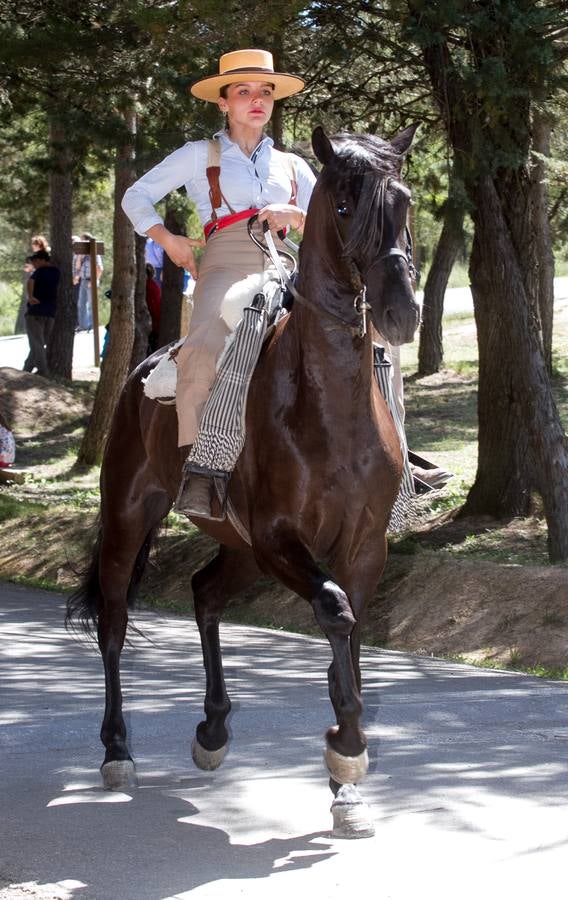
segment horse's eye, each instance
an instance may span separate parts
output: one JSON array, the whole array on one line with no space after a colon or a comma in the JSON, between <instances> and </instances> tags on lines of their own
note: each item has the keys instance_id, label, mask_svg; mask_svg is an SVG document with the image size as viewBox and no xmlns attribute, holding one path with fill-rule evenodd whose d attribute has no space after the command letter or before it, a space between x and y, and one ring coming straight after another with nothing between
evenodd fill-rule
<instances>
[{"instance_id":1,"label":"horse's eye","mask_svg":"<svg viewBox=\"0 0 568 900\"><path fill-rule=\"evenodd\" d=\"M337 213L342 217L346 217L348 214L348 208L346 203L339 203L337 207Z\"/></svg>"}]
</instances>

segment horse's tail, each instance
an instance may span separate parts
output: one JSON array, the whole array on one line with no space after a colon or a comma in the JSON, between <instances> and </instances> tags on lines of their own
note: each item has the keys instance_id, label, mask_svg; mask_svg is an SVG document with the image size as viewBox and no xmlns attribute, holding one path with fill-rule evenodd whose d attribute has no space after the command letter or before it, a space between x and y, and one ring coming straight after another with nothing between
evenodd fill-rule
<instances>
[{"instance_id":1,"label":"horse's tail","mask_svg":"<svg viewBox=\"0 0 568 900\"><path fill-rule=\"evenodd\" d=\"M89 566L85 572L81 586L68 598L65 622L66 628L73 630L81 629L94 638L96 634L98 619L103 599L99 576L99 567L102 533L102 528L100 525ZM134 564L127 592L127 602L130 609L134 608L138 587L145 568L156 531L157 527L149 531L139 551Z\"/></svg>"}]
</instances>

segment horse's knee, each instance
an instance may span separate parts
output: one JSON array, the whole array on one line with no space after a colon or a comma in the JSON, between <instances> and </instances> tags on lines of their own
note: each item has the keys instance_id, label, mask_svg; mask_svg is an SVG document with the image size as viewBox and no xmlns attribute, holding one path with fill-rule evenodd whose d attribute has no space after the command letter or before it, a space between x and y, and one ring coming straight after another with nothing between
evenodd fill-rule
<instances>
[{"instance_id":1,"label":"horse's knee","mask_svg":"<svg viewBox=\"0 0 568 900\"><path fill-rule=\"evenodd\" d=\"M350 635L356 623L348 598L344 591L332 581L327 581L312 601L312 605L317 622L326 634L345 635Z\"/></svg>"}]
</instances>

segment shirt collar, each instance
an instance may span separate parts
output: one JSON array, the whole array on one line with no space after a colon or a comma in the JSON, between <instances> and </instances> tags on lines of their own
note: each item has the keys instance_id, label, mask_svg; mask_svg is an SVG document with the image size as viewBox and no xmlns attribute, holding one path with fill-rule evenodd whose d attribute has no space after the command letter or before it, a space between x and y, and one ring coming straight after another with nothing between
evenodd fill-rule
<instances>
[{"instance_id":1,"label":"shirt collar","mask_svg":"<svg viewBox=\"0 0 568 900\"><path fill-rule=\"evenodd\" d=\"M221 144L225 149L234 148L239 149L237 144L230 139L226 130L223 129L214 134L214 138L220 140ZM268 135L264 135L255 151L257 155L261 151L266 147L272 147L274 143L273 139Z\"/></svg>"}]
</instances>

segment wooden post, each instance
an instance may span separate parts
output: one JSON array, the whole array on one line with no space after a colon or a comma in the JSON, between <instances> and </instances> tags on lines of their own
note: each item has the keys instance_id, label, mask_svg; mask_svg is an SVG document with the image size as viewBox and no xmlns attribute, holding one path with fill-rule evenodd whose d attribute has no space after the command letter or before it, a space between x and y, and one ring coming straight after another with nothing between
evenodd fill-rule
<instances>
[{"instance_id":1,"label":"wooden post","mask_svg":"<svg viewBox=\"0 0 568 900\"><path fill-rule=\"evenodd\" d=\"M104 256L104 243L93 239L86 241L78 241L73 244L73 253L83 255L89 254L90 258L91 288L92 315L93 321L94 353L94 366L100 366L99 316L98 301L97 268L96 255Z\"/></svg>"}]
</instances>

